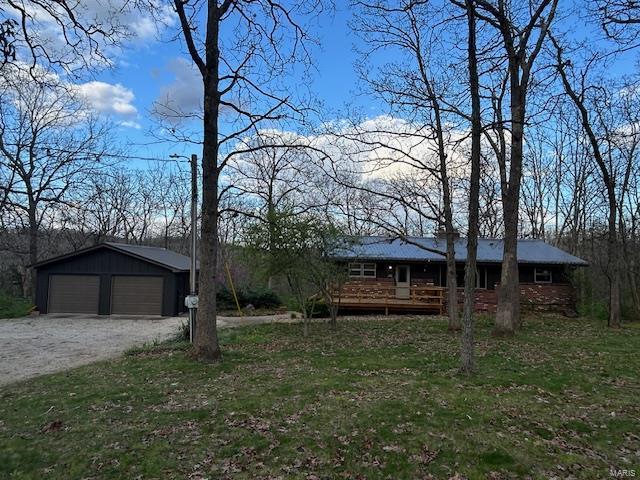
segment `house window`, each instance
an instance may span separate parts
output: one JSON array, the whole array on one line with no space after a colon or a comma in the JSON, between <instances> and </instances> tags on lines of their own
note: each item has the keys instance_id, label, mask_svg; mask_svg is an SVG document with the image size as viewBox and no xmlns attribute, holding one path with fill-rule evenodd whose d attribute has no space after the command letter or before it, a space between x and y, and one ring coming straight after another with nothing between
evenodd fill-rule
<instances>
[{"instance_id":1,"label":"house window","mask_svg":"<svg viewBox=\"0 0 640 480\"><path fill-rule=\"evenodd\" d=\"M376 278L376 263L349 263L349 276L353 278Z\"/></svg>"},{"instance_id":2,"label":"house window","mask_svg":"<svg viewBox=\"0 0 640 480\"><path fill-rule=\"evenodd\" d=\"M547 269L539 268L535 268L534 271L534 282L537 283L552 283L552 274L551 270Z\"/></svg>"}]
</instances>

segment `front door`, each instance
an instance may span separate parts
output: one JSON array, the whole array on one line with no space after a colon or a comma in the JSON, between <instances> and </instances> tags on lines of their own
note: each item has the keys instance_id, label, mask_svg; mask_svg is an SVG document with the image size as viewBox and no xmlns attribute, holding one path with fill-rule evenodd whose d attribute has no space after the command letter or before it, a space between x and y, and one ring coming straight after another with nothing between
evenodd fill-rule
<instances>
[{"instance_id":1,"label":"front door","mask_svg":"<svg viewBox=\"0 0 640 480\"><path fill-rule=\"evenodd\" d=\"M396 268L396 298L401 299L410 299L410 267L407 265L398 265Z\"/></svg>"}]
</instances>

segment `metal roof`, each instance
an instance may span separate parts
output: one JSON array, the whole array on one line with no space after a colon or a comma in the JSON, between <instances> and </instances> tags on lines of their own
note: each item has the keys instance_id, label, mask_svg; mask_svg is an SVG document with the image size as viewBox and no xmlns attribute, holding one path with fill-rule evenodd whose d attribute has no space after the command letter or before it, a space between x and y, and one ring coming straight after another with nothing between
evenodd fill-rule
<instances>
[{"instance_id":1,"label":"metal roof","mask_svg":"<svg viewBox=\"0 0 640 480\"><path fill-rule=\"evenodd\" d=\"M190 267L190 259L189 257L164 248L111 242L106 242L63 255L52 258L37 263L31 266L36 268L97 250L103 248L108 248L117 251L126 255L140 259L168 269L175 272L189 271Z\"/></svg>"},{"instance_id":2,"label":"metal roof","mask_svg":"<svg viewBox=\"0 0 640 480\"><path fill-rule=\"evenodd\" d=\"M359 259L376 260L419 261L432 261L441 262L445 261L446 251L446 239L442 237L409 237L402 239L395 237L371 236L345 238L338 247L333 250L331 257L336 259L351 260ZM587 262L541 240L535 239L518 239L518 262L533 264L554 264L586 266ZM503 252L503 239L478 239L477 261L484 263L501 263ZM458 238L455 242L455 260L463 263L466 259L467 238Z\"/></svg>"},{"instance_id":3,"label":"metal roof","mask_svg":"<svg viewBox=\"0 0 640 480\"><path fill-rule=\"evenodd\" d=\"M105 242L105 245L108 245L124 253L132 255L169 268L175 271L188 271L190 268L190 257L178 253L164 248L138 245L109 242Z\"/></svg>"}]
</instances>

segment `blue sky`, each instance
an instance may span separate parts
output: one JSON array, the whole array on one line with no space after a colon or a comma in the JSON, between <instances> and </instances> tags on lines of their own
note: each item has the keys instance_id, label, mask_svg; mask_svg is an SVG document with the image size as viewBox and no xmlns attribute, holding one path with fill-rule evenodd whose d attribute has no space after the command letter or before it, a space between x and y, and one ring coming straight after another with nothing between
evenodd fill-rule
<instances>
[{"instance_id":1,"label":"blue sky","mask_svg":"<svg viewBox=\"0 0 640 480\"><path fill-rule=\"evenodd\" d=\"M162 93L177 86L180 94L187 98L196 94L199 78L189 74L188 63L190 59L179 41L170 42L149 40L126 49L117 59L116 67L99 75L96 80L123 87L113 91L118 95L122 95L125 101L137 111L134 115L128 108L125 115L117 114L113 115L115 121L128 125L119 127L117 136L130 154L163 158L174 152L183 154L192 153L193 146L159 144L149 131L157 128L150 113L154 103ZM385 107L376 100L357 94L359 87L354 63L359 59L353 48L360 40L349 28L351 14L345 2L338 2L338 7L333 15L326 15L317 21L314 34L321 46L316 49L314 57L317 70L313 72L312 93L323 102L329 116L338 117L343 113L347 104L358 108L370 118L385 112ZM621 72L635 70L634 54L630 54L611 65L611 71ZM577 37L583 36L587 30L575 22L570 27ZM377 58L383 62L390 58L390 53L383 53ZM299 79L293 77L290 82L292 90L296 88Z\"/></svg>"},{"instance_id":2,"label":"blue sky","mask_svg":"<svg viewBox=\"0 0 640 480\"><path fill-rule=\"evenodd\" d=\"M156 128L151 112L154 103L165 89L172 87L176 80L176 62L180 59L186 62L190 60L180 42L157 41L130 47L124 50L117 60L116 67L97 76L96 80L112 84L120 85L135 96L130 102L137 111L137 115L113 115L113 121L139 124L135 127L119 126L118 137L122 143L127 145L127 151L135 155L164 157L173 152L186 153L192 148L169 144L161 145L148 133L150 129ZM333 15L325 17L318 21L318 27L314 33L320 44L315 50L314 60L317 70L312 72L314 79L311 89L316 98L320 99L328 111L336 114L348 104L354 104L363 109L371 116L382 112L381 106L366 98L355 96L358 81L354 68L357 57L352 45L359 40L348 28L350 13L346 8L338 8ZM292 79L292 88L296 88L295 84L299 79Z\"/></svg>"}]
</instances>

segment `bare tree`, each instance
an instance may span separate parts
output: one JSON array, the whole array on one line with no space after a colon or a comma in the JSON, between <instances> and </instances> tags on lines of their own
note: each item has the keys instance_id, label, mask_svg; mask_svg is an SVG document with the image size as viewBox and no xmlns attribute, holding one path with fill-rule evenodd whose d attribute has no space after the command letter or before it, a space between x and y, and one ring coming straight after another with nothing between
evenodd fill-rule
<instances>
[{"instance_id":1,"label":"bare tree","mask_svg":"<svg viewBox=\"0 0 640 480\"><path fill-rule=\"evenodd\" d=\"M269 238L268 244L274 246L275 222L280 215L299 216L322 207L326 200L315 194L317 177L311 155L314 151L308 151L308 143L298 139L292 133L276 131L260 131L257 137L246 143L253 147L245 154L233 157L228 165L226 194L229 198L229 204L225 210L243 215L266 226L265 231ZM268 287L273 288L273 276L268 276Z\"/></svg>"},{"instance_id":2,"label":"bare tree","mask_svg":"<svg viewBox=\"0 0 640 480\"><path fill-rule=\"evenodd\" d=\"M594 0L595 16L599 23L607 38L611 39L617 42L626 49L636 47L636 42L639 34L638 27L640 24L640 6L635 0Z\"/></svg>"},{"instance_id":3,"label":"bare tree","mask_svg":"<svg viewBox=\"0 0 640 480\"><path fill-rule=\"evenodd\" d=\"M440 171L441 159L433 142L433 130L428 126L421 128L398 119L380 118L377 122L373 121L352 124L340 131L333 132L332 143L340 150L339 154L325 158L324 170L333 181L355 195L357 206L350 204L349 216L357 223L365 223L375 228L375 233L382 233L398 238L419 248L440 254L447 262L452 259L454 277L456 272L453 254L443 253L443 249L433 249L412 237L428 235L441 230L443 225L444 209ZM457 292L449 297L450 330L459 330L459 322L456 309ZM456 164L455 160L461 155L457 150L457 142L449 141L446 152L448 168ZM456 291L456 281L447 279L450 290ZM452 217L452 235L448 235L452 244L455 233ZM446 134L454 137L456 132Z\"/></svg>"},{"instance_id":4,"label":"bare tree","mask_svg":"<svg viewBox=\"0 0 640 480\"><path fill-rule=\"evenodd\" d=\"M466 374L472 373L474 369L474 321L473 317L475 304L476 267L478 235L479 229L479 209L481 153L481 138L482 132L479 77L477 56L476 33L476 20L474 0L466 0L465 4L468 27L468 68L471 99L471 165L470 180L467 245L467 256L465 268L464 303L462 326L461 353L461 371Z\"/></svg>"},{"instance_id":5,"label":"bare tree","mask_svg":"<svg viewBox=\"0 0 640 480\"><path fill-rule=\"evenodd\" d=\"M107 0L99 2L83 2L68 0L5 0L0 6L0 67L23 65L28 67L33 79L43 80L41 68L57 70L77 76L86 74L88 71L111 66L114 50L120 47L128 39L136 35L135 30L130 24L142 14L159 13L154 19L158 26L163 22L166 15L164 8L146 9L141 13L139 7L153 2L149 0Z\"/></svg>"},{"instance_id":6,"label":"bare tree","mask_svg":"<svg viewBox=\"0 0 640 480\"><path fill-rule=\"evenodd\" d=\"M111 168L93 174L84 180L80 195L75 195L74 204L62 209L58 217L61 230L66 233L66 240L74 251L88 245L92 245L107 241L113 241L119 238L123 238L124 206L129 204L133 199L132 184L129 180L128 173L118 168Z\"/></svg>"},{"instance_id":7,"label":"bare tree","mask_svg":"<svg viewBox=\"0 0 640 480\"><path fill-rule=\"evenodd\" d=\"M65 85L44 84L35 82L17 70L5 71L0 79L0 167L14 181L1 186L5 212L9 210L14 220L13 228L27 231L28 247L26 252L15 252L25 255L25 264L33 264L39 260L38 240L41 227L44 221L53 217L60 207L71 202L73 192L99 165L102 154L106 151L105 140L107 136L106 126L95 119L86 108ZM25 296L31 296L35 291L29 268L25 269Z\"/></svg>"},{"instance_id":8,"label":"bare tree","mask_svg":"<svg viewBox=\"0 0 640 480\"><path fill-rule=\"evenodd\" d=\"M522 224L526 218L526 223L523 227L522 236L541 239L547 239L547 225L550 219L549 215L553 198L552 194L553 184L553 176L549 175L549 171L553 171L554 163L559 160L551 157L552 153L545 141L548 131L537 128L532 128L528 140L529 148L523 162L523 175L521 204L525 219L521 219Z\"/></svg>"},{"instance_id":9,"label":"bare tree","mask_svg":"<svg viewBox=\"0 0 640 480\"><path fill-rule=\"evenodd\" d=\"M270 125L288 115L301 112L297 102L278 81L284 74L291 73L291 66L299 61L309 60L305 44L309 40L306 30L299 21L318 12L324 6L318 1L284 2L273 0L244 1L210 0L204 3L193 0L174 0L173 4L179 20L182 37L192 60L203 80L203 153L202 160L203 192L200 253L199 311L193 350L194 357L203 361L215 361L221 356L216 327L216 279L218 256L219 178L227 163L233 156L250 152L254 147L242 145L243 138L257 131L261 125ZM221 33L224 29L226 33L224 40Z\"/></svg>"},{"instance_id":10,"label":"bare tree","mask_svg":"<svg viewBox=\"0 0 640 480\"><path fill-rule=\"evenodd\" d=\"M150 164L147 169L143 171L144 179L144 184L152 187L151 195L155 196L155 217L153 229L161 239L163 248L170 248L171 238L188 237L189 229L184 227L190 223L189 214L190 205L189 200L190 173L184 168L185 162L168 164L167 162L155 161Z\"/></svg>"},{"instance_id":11,"label":"bare tree","mask_svg":"<svg viewBox=\"0 0 640 480\"><path fill-rule=\"evenodd\" d=\"M592 154L599 171L605 189L608 208L607 217L608 232L607 239L607 254L609 289L609 310L608 325L613 328L619 328L621 323L621 262L619 234L624 227L621 211L621 203L627 194L637 146L637 119L635 114L630 118L626 114L621 121L617 116L619 112L619 102L624 100L627 95L636 96L637 85L617 85L613 89L604 81L598 81L594 69L594 63L600 59L598 54L591 54L581 69L568 59L566 50L555 37L551 37L556 57L556 68L559 75L565 92L575 106L579 114L582 128L589 142ZM625 114L631 110L624 108Z\"/></svg>"},{"instance_id":12,"label":"bare tree","mask_svg":"<svg viewBox=\"0 0 640 480\"><path fill-rule=\"evenodd\" d=\"M500 190L500 178L497 172L498 167L495 161L483 153L481 156L481 171L483 174L480 179L479 224L479 233L481 237L488 238L497 238L502 235L503 230L503 225Z\"/></svg>"},{"instance_id":13,"label":"bare tree","mask_svg":"<svg viewBox=\"0 0 640 480\"><path fill-rule=\"evenodd\" d=\"M355 2L358 12L354 26L363 37L368 47L363 53L364 59L369 58L378 50L392 51L398 60L388 63L378 70L361 67L361 76L374 95L385 101L392 114L402 115L416 126L415 136L422 137L426 152L424 159L408 161L427 175L434 177L440 184L441 201L439 211L441 222L440 226L446 235L447 280L449 329L460 330L460 324L458 308L455 253L455 240L458 232L454 225L454 217L450 168L455 170L453 149L459 140L455 135L455 124L460 119L450 115L458 93L454 88L456 71L449 62L443 62L442 44L431 40L444 34L451 23L451 13L444 4L436 2ZM407 151L407 156L417 159L418 152Z\"/></svg>"},{"instance_id":14,"label":"bare tree","mask_svg":"<svg viewBox=\"0 0 640 480\"><path fill-rule=\"evenodd\" d=\"M477 0L476 16L494 29L500 36L504 54L501 58L506 61L506 67L503 77L503 92L497 98L501 102L494 107L497 114L496 123L500 133L504 134L505 124L509 125L508 144L504 140L504 136L499 137L501 144L497 151L497 157L500 168L502 203L504 223L504 245L501 280L498 295L498 304L494 329L496 334L512 334L520 321L520 295L517 252L520 198L524 144L524 130L527 119L527 96L532 77L534 64L543 46L550 26L555 16L558 0L548 0L520 2L505 0ZM508 93L509 101L509 118L503 120L501 100L503 93Z\"/></svg>"}]
</instances>

